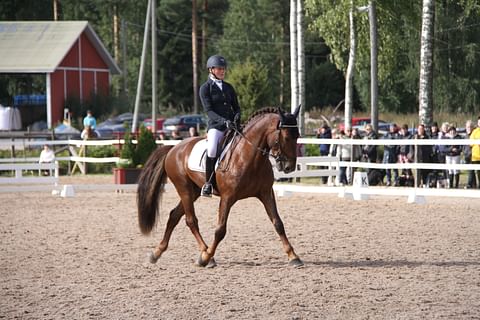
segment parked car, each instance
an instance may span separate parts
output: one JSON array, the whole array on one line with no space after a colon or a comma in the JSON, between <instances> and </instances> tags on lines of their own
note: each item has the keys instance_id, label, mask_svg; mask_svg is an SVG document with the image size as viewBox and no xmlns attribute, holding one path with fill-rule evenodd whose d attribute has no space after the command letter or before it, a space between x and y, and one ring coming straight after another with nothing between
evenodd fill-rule
<instances>
[{"instance_id":1,"label":"parked car","mask_svg":"<svg viewBox=\"0 0 480 320\"><path fill-rule=\"evenodd\" d=\"M207 124L206 120L203 115L193 114L195 115L186 115L176 116L171 118L167 118L163 124L163 129L164 133L168 136L172 136L172 131L177 131L181 136L186 137L189 135L189 128L194 127L200 130L204 130L206 128Z\"/></svg>"},{"instance_id":2,"label":"parked car","mask_svg":"<svg viewBox=\"0 0 480 320\"><path fill-rule=\"evenodd\" d=\"M163 125L165 121L165 118L156 118L156 130L157 134L162 133L163 131ZM152 119L150 118L148 118L143 121L143 125L149 130L152 131Z\"/></svg>"},{"instance_id":3,"label":"parked car","mask_svg":"<svg viewBox=\"0 0 480 320\"><path fill-rule=\"evenodd\" d=\"M126 124L131 129L133 122L133 113L124 113L112 118L110 118L103 122L97 125L95 132L99 138L105 139L116 138L121 138L125 133L125 128ZM147 117L143 114L138 114L138 120L139 122L145 119Z\"/></svg>"},{"instance_id":4,"label":"parked car","mask_svg":"<svg viewBox=\"0 0 480 320\"><path fill-rule=\"evenodd\" d=\"M369 117L352 117L352 128L355 128L362 132L364 131L364 128L366 124L370 124L371 122L371 118ZM378 120L378 132L382 134L389 131L389 128L391 123L382 120ZM338 128L341 130L345 129L344 128L344 124L343 122L339 124Z\"/></svg>"}]
</instances>

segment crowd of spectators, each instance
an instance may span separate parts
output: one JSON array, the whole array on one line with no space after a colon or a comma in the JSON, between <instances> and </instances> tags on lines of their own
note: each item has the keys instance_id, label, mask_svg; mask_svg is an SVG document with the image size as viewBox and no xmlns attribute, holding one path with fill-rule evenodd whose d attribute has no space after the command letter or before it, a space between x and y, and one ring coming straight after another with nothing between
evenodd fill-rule
<instances>
[{"instance_id":1,"label":"crowd of spectators","mask_svg":"<svg viewBox=\"0 0 480 320\"><path fill-rule=\"evenodd\" d=\"M319 144L320 156L337 156L342 162L357 161L376 163L380 162L384 164L407 163L432 163L459 164L463 162L469 164L480 164L480 144L471 144L467 143L463 145L443 143L400 145L394 142L380 146L368 144L363 145L333 144ZM363 139L367 140L378 139L392 140L403 139L431 140L458 139L480 139L480 117L478 117L476 128L471 120L465 122L465 136L459 134L456 127L446 122L439 127L437 123L433 123L430 128L420 123L412 135L406 123L400 127L395 124L391 124L388 131L381 137L375 132L370 124L365 125L363 135L359 136L358 129L347 128L344 130L332 129L325 125L317 130L317 138L324 139L330 138L335 139ZM389 186L406 186L433 187L460 188L460 169L417 169L416 174L410 169L402 169L388 168L383 170L370 168L366 170L370 185L382 184ZM480 170L468 170L466 182L464 187L468 189L480 188ZM355 167L340 166L338 183L342 185L351 184ZM327 182L327 177L322 177L323 184Z\"/></svg>"}]
</instances>

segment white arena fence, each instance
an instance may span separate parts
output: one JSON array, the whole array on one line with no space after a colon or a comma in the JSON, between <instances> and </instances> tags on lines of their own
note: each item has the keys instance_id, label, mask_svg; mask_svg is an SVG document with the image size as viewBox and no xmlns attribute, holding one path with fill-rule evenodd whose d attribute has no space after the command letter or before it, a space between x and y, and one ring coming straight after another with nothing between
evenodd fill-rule
<instances>
[{"instance_id":1,"label":"white arena fence","mask_svg":"<svg viewBox=\"0 0 480 320\"><path fill-rule=\"evenodd\" d=\"M450 169L467 170L480 170L480 164L466 164L422 163L394 163L390 164L349 161L340 161L338 157L305 157L299 156L297 160L297 170L289 174L280 173L274 169L276 179L289 178L320 177L324 176L333 177L338 176L340 166L366 169L370 168L377 169L429 169L446 170ZM330 193L337 194L342 197L348 197L355 194L370 195L370 194L400 196L407 195L409 199L427 196L447 196L480 198L480 190L442 189L428 189L413 187L391 187L345 186L313 186L285 183L275 183L274 188L279 195L287 195L292 192L313 193ZM321 144L350 145L375 145L379 146L390 145L408 145L412 146L425 145L468 145L479 144L480 140L460 139L426 139L422 140L412 139L395 140L387 139L368 140L360 139L331 139L301 138L297 142L303 145L312 144L317 145ZM107 140L81 140L31 141L24 139L0 140L0 148L5 149L14 147L19 148L47 145L67 146L79 148L86 146L118 145L124 143L123 139ZM57 157L56 161L72 161L78 163L118 163L119 157L98 158L88 157L81 157L77 155L66 157ZM97 189L109 190L136 189L136 185L101 185ZM33 160L38 158L10 158L8 159L0 159L0 163L6 163L13 164ZM95 190L96 185L77 185L74 189L83 190ZM173 145L180 142L175 140L157 141L157 144Z\"/></svg>"}]
</instances>

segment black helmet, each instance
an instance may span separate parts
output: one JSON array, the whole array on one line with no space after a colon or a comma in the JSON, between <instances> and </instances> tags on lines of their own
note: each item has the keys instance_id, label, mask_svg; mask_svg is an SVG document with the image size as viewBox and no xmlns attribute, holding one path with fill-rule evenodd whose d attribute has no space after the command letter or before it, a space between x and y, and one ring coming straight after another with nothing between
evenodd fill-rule
<instances>
[{"instance_id":1,"label":"black helmet","mask_svg":"<svg viewBox=\"0 0 480 320\"><path fill-rule=\"evenodd\" d=\"M209 57L207 61L207 69L213 68L216 67L221 67L226 68L227 66L227 62L224 57L223 57L219 55L214 55L210 57Z\"/></svg>"}]
</instances>

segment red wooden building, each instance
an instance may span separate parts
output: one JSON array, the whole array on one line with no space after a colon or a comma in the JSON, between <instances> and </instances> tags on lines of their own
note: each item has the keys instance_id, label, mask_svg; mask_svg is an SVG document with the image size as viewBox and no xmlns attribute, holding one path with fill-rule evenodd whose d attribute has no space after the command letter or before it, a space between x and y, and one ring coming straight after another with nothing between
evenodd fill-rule
<instances>
[{"instance_id":1,"label":"red wooden building","mask_svg":"<svg viewBox=\"0 0 480 320\"><path fill-rule=\"evenodd\" d=\"M112 76L121 73L119 68L94 31L86 21L17 21L13 22L0 22L0 73L34 73L46 74L46 120L49 128L63 120L65 101L69 98L77 98L83 101L95 94L102 95L108 95Z\"/></svg>"}]
</instances>

